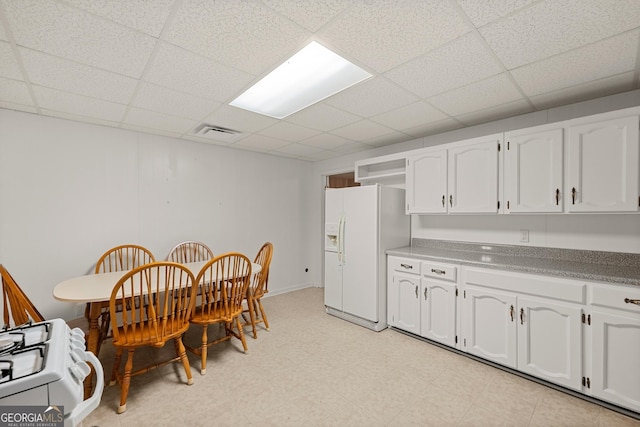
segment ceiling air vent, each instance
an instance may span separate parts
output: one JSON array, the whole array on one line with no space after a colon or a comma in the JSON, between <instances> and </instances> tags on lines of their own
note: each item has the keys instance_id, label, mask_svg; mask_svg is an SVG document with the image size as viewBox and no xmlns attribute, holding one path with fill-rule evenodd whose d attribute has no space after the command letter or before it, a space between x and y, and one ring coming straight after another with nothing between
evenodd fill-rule
<instances>
[{"instance_id":1,"label":"ceiling air vent","mask_svg":"<svg viewBox=\"0 0 640 427\"><path fill-rule=\"evenodd\" d=\"M232 142L238 139L242 135L239 131L219 126L207 124L201 124L194 129L193 135L217 141L228 142Z\"/></svg>"}]
</instances>

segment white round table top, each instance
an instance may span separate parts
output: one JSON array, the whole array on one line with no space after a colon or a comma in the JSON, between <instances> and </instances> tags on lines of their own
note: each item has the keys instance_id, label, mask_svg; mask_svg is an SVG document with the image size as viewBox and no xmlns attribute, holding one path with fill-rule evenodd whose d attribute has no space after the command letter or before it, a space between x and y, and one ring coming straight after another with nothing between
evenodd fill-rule
<instances>
[{"instance_id":1,"label":"white round table top","mask_svg":"<svg viewBox=\"0 0 640 427\"><path fill-rule=\"evenodd\" d=\"M113 288L118 281L127 271L112 272L86 275L68 279L56 285L53 291L53 295L56 300L74 302L90 302L107 301L110 299ZM187 267L196 277L207 261L200 261L182 264ZM252 274L259 273L262 268L260 264L252 263Z\"/></svg>"}]
</instances>

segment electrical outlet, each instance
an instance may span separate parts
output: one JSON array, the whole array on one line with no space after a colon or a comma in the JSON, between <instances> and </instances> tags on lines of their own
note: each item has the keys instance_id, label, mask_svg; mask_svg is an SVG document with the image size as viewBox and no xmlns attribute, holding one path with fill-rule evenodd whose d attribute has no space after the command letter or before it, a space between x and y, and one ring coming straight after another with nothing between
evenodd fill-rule
<instances>
[{"instance_id":1,"label":"electrical outlet","mask_svg":"<svg viewBox=\"0 0 640 427\"><path fill-rule=\"evenodd\" d=\"M529 242L529 230L523 229L521 230L520 231L520 242Z\"/></svg>"}]
</instances>

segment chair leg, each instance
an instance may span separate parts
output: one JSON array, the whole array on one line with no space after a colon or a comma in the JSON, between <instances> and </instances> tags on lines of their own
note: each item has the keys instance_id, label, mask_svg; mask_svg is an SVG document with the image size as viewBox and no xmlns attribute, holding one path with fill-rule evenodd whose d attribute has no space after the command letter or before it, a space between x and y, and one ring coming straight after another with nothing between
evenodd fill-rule
<instances>
[{"instance_id":1,"label":"chair leg","mask_svg":"<svg viewBox=\"0 0 640 427\"><path fill-rule=\"evenodd\" d=\"M120 414L126 411L126 401L130 385L131 377L131 373L133 366L133 359L134 349L128 350L127 360L125 366L125 370L121 385L121 391L120 404L117 410L117 413Z\"/></svg>"},{"instance_id":2,"label":"chair leg","mask_svg":"<svg viewBox=\"0 0 640 427\"><path fill-rule=\"evenodd\" d=\"M250 322L252 326L253 338L257 340L256 323L256 314L254 305L252 297L247 299L247 304L250 317Z\"/></svg>"},{"instance_id":3,"label":"chair leg","mask_svg":"<svg viewBox=\"0 0 640 427\"><path fill-rule=\"evenodd\" d=\"M201 355L201 375L205 375L206 371L207 348L207 343L208 339L207 334L207 325L204 325L203 328L202 340Z\"/></svg>"},{"instance_id":4,"label":"chair leg","mask_svg":"<svg viewBox=\"0 0 640 427\"><path fill-rule=\"evenodd\" d=\"M239 331L239 336L243 346L245 354L247 353L248 349L247 344L245 338L244 331L241 324L240 317L241 316L236 316L235 320L236 322L237 327Z\"/></svg>"},{"instance_id":5,"label":"chair leg","mask_svg":"<svg viewBox=\"0 0 640 427\"><path fill-rule=\"evenodd\" d=\"M118 375L119 370L120 368L121 360L123 349L122 347L117 347L116 349L116 353L110 381L110 385L114 385L116 382Z\"/></svg>"},{"instance_id":6,"label":"chair leg","mask_svg":"<svg viewBox=\"0 0 640 427\"><path fill-rule=\"evenodd\" d=\"M189 362L188 358L186 354L186 350L182 341L182 337L178 337L174 339L175 350L176 348L176 354L180 359L184 367L187 378L187 385L192 385L193 381Z\"/></svg>"},{"instance_id":7,"label":"chair leg","mask_svg":"<svg viewBox=\"0 0 640 427\"><path fill-rule=\"evenodd\" d=\"M259 306L260 313L264 323L267 331L269 330L269 326L268 322L263 306L261 302L261 299L257 299L256 301Z\"/></svg>"}]
</instances>

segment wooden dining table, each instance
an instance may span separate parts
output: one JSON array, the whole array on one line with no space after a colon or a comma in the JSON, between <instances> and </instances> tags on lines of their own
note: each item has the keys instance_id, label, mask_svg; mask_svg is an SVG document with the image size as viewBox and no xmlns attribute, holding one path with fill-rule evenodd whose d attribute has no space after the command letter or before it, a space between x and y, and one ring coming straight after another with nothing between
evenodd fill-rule
<instances>
[{"instance_id":1,"label":"wooden dining table","mask_svg":"<svg viewBox=\"0 0 640 427\"><path fill-rule=\"evenodd\" d=\"M117 271L86 275L72 278L62 281L54 287L53 295L56 300L77 303L90 303L89 318L89 329L86 344L86 350L93 352L97 357L99 339L100 337L99 318L102 312L103 303L109 301L115 284L129 271ZM182 264L197 277L202 267L209 261L199 261ZM262 269L262 265L252 262L251 275L259 273ZM91 386L85 383L85 394L90 393Z\"/></svg>"}]
</instances>

